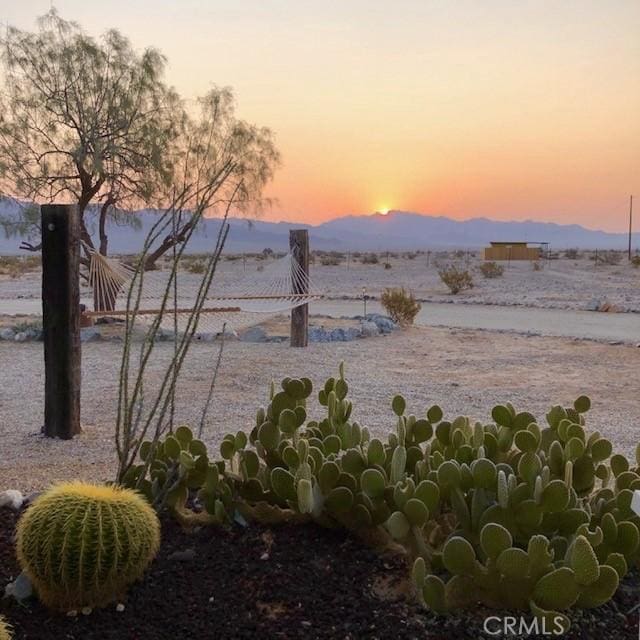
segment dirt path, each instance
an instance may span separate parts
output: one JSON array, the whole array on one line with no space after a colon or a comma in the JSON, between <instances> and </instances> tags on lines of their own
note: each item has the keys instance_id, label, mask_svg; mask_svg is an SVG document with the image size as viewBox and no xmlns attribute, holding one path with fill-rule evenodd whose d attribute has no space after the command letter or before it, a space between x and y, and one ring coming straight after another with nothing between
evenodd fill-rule
<instances>
[{"instance_id":1,"label":"dirt path","mask_svg":"<svg viewBox=\"0 0 640 640\"><path fill-rule=\"evenodd\" d=\"M541 419L552 403L569 403L582 392L592 396L594 406L587 424L613 440L619 449L629 456L640 438L640 349L581 341L466 330L418 327L389 336L344 343L316 343L305 349L290 349L287 344L228 343L205 437L208 446L217 447L224 433L252 427L256 408L265 403L271 378L278 380L286 375L311 377L317 386L335 372L340 359L345 361L354 403L354 417L378 435L384 435L395 425L389 402L398 391L407 397L409 410L418 415L434 402L442 405L447 416L462 414L486 421L492 405L509 400L517 407L530 410ZM114 472L113 428L116 408L116 385L121 345L110 341L83 344L83 434L72 442L47 441L38 434L43 418L43 359L41 343L0 343L0 489L14 487L26 490L41 488L53 480L65 478L111 479ZM195 425L199 421L217 345L196 342L191 350L177 396L179 422ZM173 351L171 343L159 343L148 384L148 394ZM314 400L309 413L316 418L320 411Z\"/></svg>"},{"instance_id":2,"label":"dirt path","mask_svg":"<svg viewBox=\"0 0 640 640\"><path fill-rule=\"evenodd\" d=\"M640 314L628 313L601 313L597 312L465 304L422 303L422 308L416 319L416 324L421 326L444 327L506 331L547 336L582 338L603 341L618 341L636 344L640 342ZM311 305L311 313L330 315L334 317L355 315L364 313L362 302L344 301L323 301ZM377 301L367 301L367 312L384 312Z\"/></svg>"}]
</instances>

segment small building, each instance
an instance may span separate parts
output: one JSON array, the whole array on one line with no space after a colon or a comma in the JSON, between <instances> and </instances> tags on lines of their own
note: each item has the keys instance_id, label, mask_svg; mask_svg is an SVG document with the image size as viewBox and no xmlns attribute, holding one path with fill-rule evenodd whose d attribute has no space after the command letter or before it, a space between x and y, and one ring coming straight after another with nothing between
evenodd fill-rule
<instances>
[{"instance_id":1,"label":"small building","mask_svg":"<svg viewBox=\"0 0 640 640\"><path fill-rule=\"evenodd\" d=\"M498 241L490 243L491 247L486 247L483 252L483 259L495 261L506 260L523 260L534 261L543 257L543 248L549 244L545 242L530 242L522 241L508 242ZM533 244L538 246L528 246Z\"/></svg>"}]
</instances>

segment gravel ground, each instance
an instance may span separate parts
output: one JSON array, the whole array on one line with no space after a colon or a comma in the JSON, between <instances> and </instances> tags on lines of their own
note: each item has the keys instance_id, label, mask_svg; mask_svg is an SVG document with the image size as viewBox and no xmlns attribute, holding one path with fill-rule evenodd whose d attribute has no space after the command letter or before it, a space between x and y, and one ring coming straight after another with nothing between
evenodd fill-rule
<instances>
[{"instance_id":1,"label":"gravel ground","mask_svg":"<svg viewBox=\"0 0 640 640\"><path fill-rule=\"evenodd\" d=\"M528 261L504 263L504 276L493 279L485 279L478 270L482 262L475 253L463 258L454 258L453 255L417 254L413 260L400 256L388 258L391 268L385 269L387 258L383 252L379 264L372 265L345 259L338 266L323 266L318 258L311 266L311 277L317 288L329 298L346 299L362 298L362 288L366 287L368 295L378 297L385 287L405 286L411 289L422 301L487 304L508 306L519 305L530 307L581 310L592 310L595 303L611 303L617 311L640 312L640 268L634 268L624 258L619 265L611 266L599 264L596 269L593 261L586 257L576 260L560 259L541 262L542 269L536 272ZM14 279L0 275L0 307L5 314L40 313L41 275L35 271ZM264 276L262 269L268 270L271 261L248 259L245 264L240 260L231 261L223 260L219 266L213 288L230 286L248 276L253 282ZM451 263L473 272L474 289L451 296L438 275L438 266ZM194 287L202 277L184 271L180 276L181 289ZM163 271L146 276L151 279L162 278Z\"/></svg>"},{"instance_id":2,"label":"gravel ground","mask_svg":"<svg viewBox=\"0 0 640 640\"><path fill-rule=\"evenodd\" d=\"M389 401L399 391L407 397L409 410L420 415L431 403L440 403L448 416L462 414L487 421L492 405L506 400L541 417L551 404L572 402L581 392L591 396L594 404L587 424L611 439L619 450L629 456L640 438L640 413L639 392L640 349L555 338L546 338L466 330L417 327L388 336L346 343L316 343L305 349L290 349L287 344L255 344L231 342L226 346L220 376L204 438L208 445L217 447L224 433L252 427L256 408L265 403L271 377L309 376L317 386L336 371L338 363L344 359L354 405L354 417L380 436L395 425ZM113 435L121 345L110 341L83 344L83 433L71 442L45 440L39 435L43 409L43 368L42 343L0 343L0 489L13 488L29 491L41 488L54 480L75 478L101 480L113 478L114 465ZM177 394L179 422L198 425L217 349L215 344L195 343L188 357ZM147 386L148 395L172 352L172 343L158 343ZM314 400L309 413L316 417L320 410Z\"/></svg>"}]
</instances>

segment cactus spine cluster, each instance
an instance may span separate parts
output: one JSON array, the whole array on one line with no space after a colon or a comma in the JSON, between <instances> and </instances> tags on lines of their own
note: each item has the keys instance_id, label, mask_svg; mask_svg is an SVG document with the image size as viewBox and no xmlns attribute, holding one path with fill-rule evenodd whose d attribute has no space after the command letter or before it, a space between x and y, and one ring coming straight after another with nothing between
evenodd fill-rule
<instances>
[{"instance_id":1,"label":"cactus spine cluster","mask_svg":"<svg viewBox=\"0 0 640 640\"><path fill-rule=\"evenodd\" d=\"M0 617L0 640L12 640L11 626L8 623L1 615Z\"/></svg>"},{"instance_id":2,"label":"cactus spine cluster","mask_svg":"<svg viewBox=\"0 0 640 640\"><path fill-rule=\"evenodd\" d=\"M48 606L62 611L104 605L122 595L128 585L141 577L144 571L159 550L160 528L157 515L143 497L132 491L120 487L102 486L74 482L54 486L37 498L33 504L22 516L17 527L17 555L21 566L32 582L41 600Z\"/></svg>"},{"instance_id":3,"label":"cactus spine cluster","mask_svg":"<svg viewBox=\"0 0 640 640\"><path fill-rule=\"evenodd\" d=\"M554 406L546 416L546 424L507 403L494 407L487 425L462 416L446 421L440 406L432 405L421 417L407 413L407 401L398 394L390 401L396 425L385 441L371 436L368 429L352 419L353 405L348 398L349 386L341 364L338 375L327 380L316 396L326 415L315 421L307 417L307 402L313 392L311 380L285 377L279 388L272 384L267 407L257 410L255 425L247 437L243 432L225 435L221 445L222 462L210 463L198 443L195 452L184 437L168 446L169 437L152 453L150 443L143 446L143 458L152 471L150 479L139 469L137 478L152 494L161 495L170 478L178 478L183 505L189 487L197 488L197 497L209 519L223 524L237 513L265 522L312 520L326 526L343 526L378 544L401 544L415 559L413 576L423 603L441 614L480 600L491 606L529 609L538 618L547 619L570 607L595 607L609 600L631 565L640 565L640 518L630 510L632 491L640 488L640 446L634 468L598 433L586 432L585 417L591 400L582 395L569 407ZM191 466L181 472L186 458Z\"/></svg>"}]
</instances>

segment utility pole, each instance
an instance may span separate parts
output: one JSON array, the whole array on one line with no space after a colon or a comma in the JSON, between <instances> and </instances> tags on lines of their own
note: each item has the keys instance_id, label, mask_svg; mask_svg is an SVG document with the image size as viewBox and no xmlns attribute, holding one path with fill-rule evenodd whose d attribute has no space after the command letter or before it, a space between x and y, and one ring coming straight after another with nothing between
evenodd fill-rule
<instances>
[{"instance_id":1,"label":"utility pole","mask_svg":"<svg viewBox=\"0 0 640 640\"><path fill-rule=\"evenodd\" d=\"M632 255L632 222L633 200L633 195L630 195L629 219L629 227L628 250L628 258L630 262Z\"/></svg>"}]
</instances>

